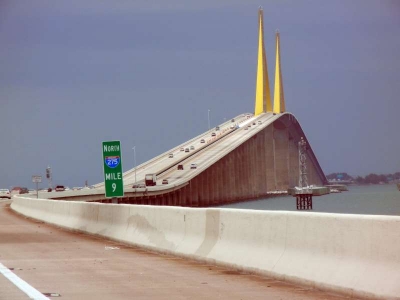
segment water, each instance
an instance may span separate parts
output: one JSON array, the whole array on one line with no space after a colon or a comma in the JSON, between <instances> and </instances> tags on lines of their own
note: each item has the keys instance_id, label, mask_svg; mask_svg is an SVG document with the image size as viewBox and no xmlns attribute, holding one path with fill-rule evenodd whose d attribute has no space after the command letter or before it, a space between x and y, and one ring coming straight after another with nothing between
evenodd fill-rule
<instances>
[{"instance_id":1,"label":"water","mask_svg":"<svg viewBox=\"0 0 400 300\"><path fill-rule=\"evenodd\" d=\"M361 214L380 215L393 215L400 216L400 192L395 184L390 184L386 185L350 186L349 191L313 197L313 212L336 213ZM283 196L277 197L225 205L220 207L231 208L249 209L260 210L271 210L296 211L296 198L291 196Z\"/></svg>"}]
</instances>

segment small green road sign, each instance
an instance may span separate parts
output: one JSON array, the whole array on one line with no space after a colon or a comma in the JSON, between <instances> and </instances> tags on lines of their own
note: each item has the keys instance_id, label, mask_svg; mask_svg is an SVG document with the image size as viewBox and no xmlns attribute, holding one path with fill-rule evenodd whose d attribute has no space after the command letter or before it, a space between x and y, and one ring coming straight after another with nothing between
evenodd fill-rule
<instances>
[{"instance_id":1,"label":"small green road sign","mask_svg":"<svg viewBox=\"0 0 400 300\"><path fill-rule=\"evenodd\" d=\"M103 165L105 185L105 194L106 198L122 197L124 196L123 185L123 177L121 152L121 148L120 141L107 141L102 143L103 159Z\"/></svg>"}]
</instances>

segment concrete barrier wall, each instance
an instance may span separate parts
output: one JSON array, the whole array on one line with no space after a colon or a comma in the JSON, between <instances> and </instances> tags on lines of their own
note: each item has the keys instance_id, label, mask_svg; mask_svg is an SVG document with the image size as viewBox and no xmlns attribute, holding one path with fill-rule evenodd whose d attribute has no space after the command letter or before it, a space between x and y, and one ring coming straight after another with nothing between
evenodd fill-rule
<instances>
[{"instance_id":1,"label":"concrete barrier wall","mask_svg":"<svg viewBox=\"0 0 400 300\"><path fill-rule=\"evenodd\" d=\"M297 212L259 211L210 208L193 208L105 204L66 201L43 200L15 197L11 207L16 211L27 216L74 230L78 230L150 249L226 266L245 271L268 275L277 278L340 292L349 295L369 298L392 299L400 299L400 217L384 216L349 215Z\"/></svg>"}]
</instances>

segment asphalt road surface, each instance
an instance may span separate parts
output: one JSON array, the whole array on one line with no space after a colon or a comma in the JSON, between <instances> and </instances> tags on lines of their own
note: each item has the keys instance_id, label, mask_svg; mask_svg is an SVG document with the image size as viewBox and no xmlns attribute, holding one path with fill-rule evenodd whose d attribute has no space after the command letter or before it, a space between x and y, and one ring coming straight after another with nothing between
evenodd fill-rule
<instances>
[{"instance_id":1,"label":"asphalt road surface","mask_svg":"<svg viewBox=\"0 0 400 300\"><path fill-rule=\"evenodd\" d=\"M291 300L314 299L346 299L346 297L327 293L306 287L298 286L264 277L241 273L220 267L200 263L168 255L164 255L125 245L94 236L69 231L26 218L13 212L9 206L9 202L0 201L0 300L39 299L31 295L37 293L44 294L43 299L77 300L98 299L238 299L284 299ZM16 285L22 286L23 292Z\"/></svg>"}]
</instances>

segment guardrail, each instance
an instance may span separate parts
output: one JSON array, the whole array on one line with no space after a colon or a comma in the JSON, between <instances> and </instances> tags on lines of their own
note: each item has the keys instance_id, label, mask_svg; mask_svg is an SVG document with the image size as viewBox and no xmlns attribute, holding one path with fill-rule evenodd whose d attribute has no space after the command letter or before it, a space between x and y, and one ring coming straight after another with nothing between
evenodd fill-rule
<instances>
[{"instance_id":1,"label":"guardrail","mask_svg":"<svg viewBox=\"0 0 400 300\"><path fill-rule=\"evenodd\" d=\"M379 299L400 299L400 237L400 217L299 212L266 211L208 208L192 208L91 203L68 201L38 200L16 196L11 206L13 210L26 216L73 230L81 231L159 252L172 254L212 264L223 265L236 270L265 275L318 288L342 293L354 297L363 297Z\"/></svg>"}]
</instances>

